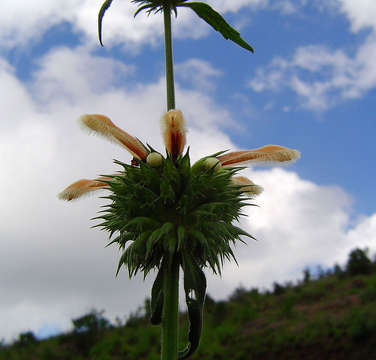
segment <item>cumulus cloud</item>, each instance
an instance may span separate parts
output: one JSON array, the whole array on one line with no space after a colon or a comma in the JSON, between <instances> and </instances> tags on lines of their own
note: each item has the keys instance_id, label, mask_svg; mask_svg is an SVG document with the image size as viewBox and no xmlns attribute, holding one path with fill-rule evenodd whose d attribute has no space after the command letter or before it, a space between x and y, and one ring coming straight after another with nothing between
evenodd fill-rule
<instances>
[{"instance_id":1,"label":"cumulus cloud","mask_svg":"<svg viewBox=\"0 0 376 360\"><path fill-rule=\"evenodd\" d=\"M371 27L376 31L376 5L375 1L371 0L359 0L355 2L351 0L337 0L338 6L340 10L348 17L351 23L351 27L354 32L358 32L362 29Z\"/></svg>"},{"instance_id":2,"label":"cumulus cloud","mask_svg":"<svg viewBox=\"0 0 376 360\"><path fill-rule=\"evenodd\" d=\"M196 88L201 88L205 90L213 90L214 86L213 82L213 78L218 78L223 74L220 70L213 68L209 62L196 58L192 58L180 64L178 64L175 66L177 77Z\"/></svg>"},{"instance_id":3,"label":"cumulus cloud","mask_svg":"<svg viewBox=\"0 0 376 360\"><path fill-rule=\"evenodd\" d=\"M292 56L286 58L276 57L266 66L258 69L252 79L248 82L248 86L257 92L268 91L281 91L288 90L294 92L298 97L300 106L307 109L317 111L324 111L344 101L361 97L376 87L376 66L374 60L376 53L376 3L371 0L363 0L356 2L349 0L336 0L325 4L336 9L342 13L349 19L352 31L356 32L365 28L371 31L364 41L358 48L352 56L342 49L332 49L319 44L302 46L297 48Z\"/></svg>"},{"instance_id":4,"label":"cumulus cloud","mask_svg":"<svg viewBox=\"0 0 376 360\"><path fill-rule=\"evenodd\" d=\"M90 220L104 201L94 196L72 203L64 203L57 200L56 193L75 180L114 172L113 157L128 162L131 157L123 149L96 137L91 137L80 131L74 119L83 113L102 113L110 116L115 123L158 149L163 150L158 120L164 109L164 80L143 84L135 82L132 76L137 68L93 55L81 48L76 49L60 48L52 51L39 61L39 67L26 85L19 81L13 68L4 60L0 60L0 87L4 95L0 99L0 106L7 115L6 121L0 122L0 151L4 176L0 177L0 186L3 191L0 215L2 222L0 232L0 269L2 301L0 312L3 326L0 337L12 338L21 331L42 329L47 326L68 329L71 319L94 307L106 310L106 316L112 319L132 311L149 295L151 279L143 283L140 278L128 280L125 270L116 279L114 275L119 253L115 248L104 249L106 234L89 227L94 224ZM360 244L373 246L376 223L376 215L365 218L358 224L349 228L350 199L339 188L316 185L285 169L249 170L244 174L266 189L257 202L262 207L252 209L242 224L260 240L247 246L239 245L236 250L240 268L227 263L221 282L208 273L210 294L217 298L229 295L239 283L249 286L266 286L275 280L295 279L307 263L328 265L343 260L349 249ZM228 112L198 87L184 88L177 83L178 106L184 112L189 128L188 139L193 159L216 151L235 147L224 130L228 126L234 124ZM117 84L114 73L121 77L122 84ZM209 74L217 73L207 64L203 64L210 69ZM99 71L102 67L106 69L106 74ZM92 74L97 74L94 83ZM196 66L195 61L187 62Z\"/></svg>"},{"instance_id":5,"label":"cumulus cloud","mask_svg":"<svg viewBox=\"0 0 376 360\"><path fill-rule=\"evenodd\" d=\"M2 46L12 47L21 45L22 46L33 39L37 39L54 26L64 23L70 23L76 31L85 37L86 42L93 43L97 41L97 17L98 11L103 1L101 0L66 0L55 1L39 0L31 2L17 2L9 0L4 0L1 5L5 11L1 11L0 20L0 38L2 38ZM126 41L131 44L147 42L152 43L162 34L161 17L151 17L148 19L140 16L136 21L132 18L136 7L129 1L115 1L104 20L105 26L104 33L105 39L109 42L119 43Z\"/></svg>"},{"instance_id":6,"label":"cumulus cloud","mask_svg":"<svg viewBox=\"0 0 376 360\"><path fill-rule=\"evenodd\" d=\"M279 57L275 58L266 67L257 69L255 76L247 83L255 92L291 90L299 97L300 106L311 110L322 111L334 106L346 100L360 98L369 91L376 87L376 67L373 60L376 54L376 37L373 33L359 48L354 56L349 56L343 49L334 50L321 45L310 45L297 48L295 52L291 57L286 59Z\"/></svg>"},{"instance_id":7,"label":"cumulus cloud","mask_svg":"<svg viewBox=\"0 0 376 360\"><path fill-rule=\"evenodd\" d=\"M278 168L271 170L251 171L247 174L254 182L263 186L265 191L257 200L259 208L249 210L247 218L243 220L243 224L259 241L238 246L235 253L239 261L239 268L234 264L226 264L223 281L210 277L209 291L215 290L214 295L229 295L228 290L237 284L249 287L269 288L274 281L283 282L302 278L302 270L307 266L318 266L331 267L336 263L344 265L351 250L357 247L371 249L371 253L375 253L376 227L376 214L364 218L352 225L350 220L351 208L351 198L340 188L333 186L321 186L300 178L296 173Z\"/></svg>"},{"instance_id":8,"label":"cumulus cloud","mask_svg":"<svg viewBox=\"0 0 376 360\"><path fill-rule=\"evenodd\" d=\"M12 48L26 45L32 41L37 41L54 26L65 24L69 24L82 40L89 46L97 45L97 14L104 0L59 0L55 1L41 0L35 0L31 2L23 2L8 0L2 0L2 10L0 14L0 31L1 47ZM118 45L125 46L128 51L138 51L143 44L155 45L160 42L163 34L163 18L160 14L156 16L147 16L145 12L134 18L134 14L137 7L130 1L114 1L103 19L103 40L107 47ZM221 13L237 13L243 9L257 10L262 9L275 10L287 15L293 13L297 7L289 0L274 1L264 0L212 0L207 2ZM190 9L179 8L179 26L174 27L174 35L178 38L197 38L207 35L211 31L209 26L199 19ZM173 17L173 26L176 21Z\"/></svg>"}]
</instances>

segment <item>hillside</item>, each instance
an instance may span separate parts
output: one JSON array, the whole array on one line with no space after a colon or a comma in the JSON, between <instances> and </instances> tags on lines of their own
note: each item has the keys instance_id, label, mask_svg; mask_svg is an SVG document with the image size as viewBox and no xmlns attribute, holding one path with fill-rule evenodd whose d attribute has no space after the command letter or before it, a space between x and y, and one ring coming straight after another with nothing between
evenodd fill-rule
<instances>
[{"instance_id":1,"label":"hillside","mask_svg":"<svg viewBox=\"0 0 376 360\"><path fill-rule=\"evenodd\" d=\"M238 288L228 300L216 302L208 295L205 307L203 336L199 349L192 359L220 360L267 359L313 359L342 359L353 360L376 359L376 262L369 259L365 251L357 249L352 252L344 270L337 265L332 269L322 272L313 280L308 270L304 270L304 279L297 284L274 284L273 291L261 293L258 289ZM0 360L84 360L88 359L103 360L109 359L146 360L159 360L160 332L159 327L151 326L148 321L148 299L143 306L124 323L112 324L103 317L103 313L95 311L73 320L74 330L39 342L31 332L20 334L19 339L10 345L0 347ZM181 334L187 334L187 320L185 314L181 314ZM186 344L182 338L182 347Z\"/></svg>"}]
</instances>

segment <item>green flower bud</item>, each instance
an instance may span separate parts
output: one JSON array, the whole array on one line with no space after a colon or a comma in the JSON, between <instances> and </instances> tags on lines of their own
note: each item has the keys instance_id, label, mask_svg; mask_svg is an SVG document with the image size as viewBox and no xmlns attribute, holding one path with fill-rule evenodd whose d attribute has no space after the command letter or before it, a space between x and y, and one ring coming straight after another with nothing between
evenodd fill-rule
<instances>
[{"instance_id":1,"label":"green flower bud","mask_svg":"<svg viewBox=\"0 0 376 360\"><path fill-rule=\"evenodd\" d=\"M154 167L160 167L162 164L164 159L162 155L156 152L152 152L147 156L146 161L146 163L151 166Z\"/></svg>"},{"instance_id":2,"label":"green flower bud","mask_svg":"<svg viewBox=\"0 0 376 360\"><path fill-rule=\"evenodd\" d=\"M221 164L219 160L217 158L213 157L209 157L204 160L204 167L207 169L214 169L214 171L217 171L221 169Z\"/></svg>"}]
</instances>

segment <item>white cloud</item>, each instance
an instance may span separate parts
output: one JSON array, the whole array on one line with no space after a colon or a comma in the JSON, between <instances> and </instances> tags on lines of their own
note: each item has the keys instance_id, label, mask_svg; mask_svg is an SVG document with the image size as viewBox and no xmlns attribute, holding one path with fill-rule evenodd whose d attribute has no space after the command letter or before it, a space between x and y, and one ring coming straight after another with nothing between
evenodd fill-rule
<instances>
[{"instance_id":1,"label":"white cloud","mask_svg":"<svg viewBox=\"0 0 376 360\"><path fill-rule=\"evenodd\" d=\"M339 188L331 186L319 186L309 181L301 179L296 173L277 168L272 170L256 171L249 172L249 176L254 182L263 186L265 191L257 200L259 208L249 210L249 216L242 222L248 231L257 238L257 242L249 240L247 245L239 245L235 252L239 262L239 268L234 264L226 264L223 280L210 278L209 291L217 295L226 296L235 285L242 285L248 288L252 287L269 288L274 281L283 282L302 278L302 271L307 266L321 265L325 267L332 267L334 263L345 264L348 255L351 250L357 247L363 248L368 247L375 253L376 229L376 214L364 218L355 225L350 225L351 198Z\"/></svg>"},{"instance_id":2,"label":"white cloud","mask_svg":"<svg viewBox=\"0 0 376 360\"><path fill-rule=\"evenodd\" d=\"M0 179L2 194L0 241L0 268L2 303L0 317L3 321L0 337L10 338L27 329L35 331L46 325L68 329L71 319L94 307L105 310L109 318L128 313L136 308L150 292L151 279L144 283L139 278L129 281L125 270L115 279L114 274L119 254L115 248L104 249L106 234L89 227L94 224L89 219L95 215L103 201L94 196L72 203L59 202L55 194L73 181L82 177L93 178L99 173L110 173L114 170L113 157L128 162L131 157L119 147L81 132L74 119L83 113L102 113L111 117L115 123L139 138L162 150L159 122L164 106L164 80L146 84L133 83L128 67L111 60L92 56L83 49L58 48L52 51L39 61L40 67L27 86L19 81L11 67L4 61L0 62L0 87L4 96L0 98L0 106L7 115L6 121L0 122L0 153L4 175ZM260 241L238 246L236 252L241 267L226 265L223 281L209 277L209 293L216 297L229 295L241 281L245 286L267 285L274 280L295 279L307 263L331 264L344 258L347 250L359 244L373 246L376 222L376 215L364 218L358 225L348 230L350 206L348 196L338 188L318 186L284 169L245 172L256 182L264 186L265 192L257 202L262 208L254 208L242 224ZM232 124L229 113L198 87L188 90L177 85L178 106L185 114L189 129L188 138L193 158L234 147L222 127ZM114 74L121 74L123 86L114 85ZM105 73L97 70L103 67L107 69ZM93 82L92 73L98 74Z\"/></svg>"},{"instance_id":3,"label":"white cloud","mask_svg":"<svg viewBox=\"0 0 376 360\"><path fill-rule=\"evenodd\" d=\"M349 19L352 31L357 32L363 29L372 30L352 56L342 49L331 49L322 45L309 45L298 47L293 55L288 58L276 57L266 66L257 70L255 76L247 83L254 91L259 92L268 90L279 91L287 89L292 91L298 96L301 107L316 111L323 111L344 101L361 97L376 87L376 67L374 59L376 55L376 2L372 0L362 0L358 1L348 0L335 0L316 4L321 7L339 11Z\"/></svg>"},{"instance_id":4,"label":"white cloud","mask_svg":"<svg viewBox=\"0 0 376 360\"><path fill-rule=\"evenodd\" d=\"M70 24L76 33L90 46L97 46L97 20L98 12L104 0L57 0L53 1L39 0L24 2L9 0L2 0L0 16L0 32L1 46L7 48L25 45L37 41L54 26L66 23ZM103 18L103 39L105 46L109 48L115 45L121 45L126 47L128 51L137 51L144 44L155 45L161 41L163 33L163 18L160 13L156 16L149 16L144 12L134 18L134 14L137 8L131 1L114 1ZM289 14L294 12L295 8L292 2L287 0L278 1L258 0L212 0L207 2L218 11L225 14L229 12L237 13L242 9L247 8L253 10L266 9L279 11L283 14ZM190 9L180 8L177 21L173 16L174 34L177 38L197 38L207 35L211 31L209 26L196 16Z\"/></svg>"},{"instance_id":5,"label":"white cloud","mask_svg":"<svg viewBox=\"0 0 376 360\"><path fill-rule=\"evenodd\" d=\"M275 9L280 11L283 14L288 15L296 13L298 10L298 5L293 3L294 2L286 0L284 1L277 2L273 5Z\"/></svg>"},{"instance_id":6,"label":"white cloud","mask_svg":"<svg viewBox=\"0 0 376 360\"><path fill-rule=\"evenodd\" d=\"M266 67L258 69L254 77L248 84L255 91L259 92L268 90L277 91L288 89L296 93L300 100L300 105L311 110L323 111L348 99L359 98L376 87L376 66L373 60L376 54L376 38L372 33L359 48L354 56L349 56L342 50L333 50L321 45L310 45L297 48L294 54L288 60L278 57L272 60Z\"/></svg>"},{"instance_id":7,"label":"white cloud","mask_svg":"<svg viewBox=\"0 0 376 360\"><path fill-rule=\"evenodd\" d=\"M12 46L20 44L23 45L32 38L37 38L40 36L52 26L67 20L71 17L71 9L79 4L80 0L56 1L37 0L25 2L21 1L3 0L1 4L0 19L0 37L2 41L2 46Z\"/></svg>"},{"instance_id":8,"label":"white cloud","mask_svg":"<svg viewBox=\"0 0 376 360\"><path fill-rule=\"evenodd\" d=\"M358 1L350 0L337 0L340 9L349 19L351 23L352 31L357 32L362 29L371 27L376 31L376 2L373 0L356 0Z\"/></svg>"},{"instance_id":9,"label":"white cloud","mask_svg":"<svg viewBox=\"0 0 376 360\"><path fill-rule=\"evenodd\" d=\"M204 90L213 90L214 86L212 79L220 77L223 73L219 70L214 68L206 61L195 58L193 58L181 63L176 65L175 68L178 78L192 85L196 88L200 88Z\"/></svg>"},{"instance_id":10,"label":"white cloud","mask_svg":"<svg viewBox=\"0 0 376 360\"><path fill-rule=\"evenodd\" d=\"M245 7L258 8L262 8L267 6L269 1L267 0L209 0L211 1L207 1L210 5L218 11L222 11L225 12L229 11L232 12L236 12Z\"/></svg>"}]
</instances>

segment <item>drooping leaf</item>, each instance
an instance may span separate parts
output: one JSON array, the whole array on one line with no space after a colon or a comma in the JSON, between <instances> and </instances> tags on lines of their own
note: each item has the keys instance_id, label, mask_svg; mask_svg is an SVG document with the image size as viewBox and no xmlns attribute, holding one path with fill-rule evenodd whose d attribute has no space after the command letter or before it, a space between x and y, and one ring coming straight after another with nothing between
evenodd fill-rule
<instances>
[{"instance_id":1,"label":"drooping leaf","mask_svg":"<svg viewBox=\"0 0 376 360\"><path fill-rule=\"evenodd\" d=\"M188 337L189 343L186 349L179 352L179 359L185 359L194 353L199 345L201 335L203 319L203 308L206 292L206 279L205 275L194 259L187 256L183 256L183 262L182 264L184 272L184 287L190 325Z\"/></svg>"},{"instance_id":2,"label":"drooping leaf","mask_svg":"<svg viewBox=\"0 0 376 360\"><path fill-rule=\"evenodd\" d=\"M102 37L102 24L103 16L110 6L113 0L105 0L105 1L102 5L98 14L98 35L101 46L103 46Z\"/></svg>"},{"instance_id":3,"label":"drooping leaf","mask_svg":"<svg viewBox=\"0 0 376 360\"><path fill-rule=\"evenodd\" d=\"M220 32L225 39L228 39L234 42L243 48L253 53L254 51L252 47L241 37L239 32L229 25L223 17L217 12L207 4L200 2L188 2L179 6L190 7L197 15L214 28L215 30Z\"/></svg>"},{"instance_id":4,"label":"drooping leaf","mask_svg":"<svg viewBox=\"0 0 376 360\"><path fill-rule=\"evenodd\" d=\"M150 320L153 325L158 325L160 324L162 320L163 302L163 267L162 265L158 272L157 276L154 282L151 293L151 318Z\"/></svg>"}]
</instances>

